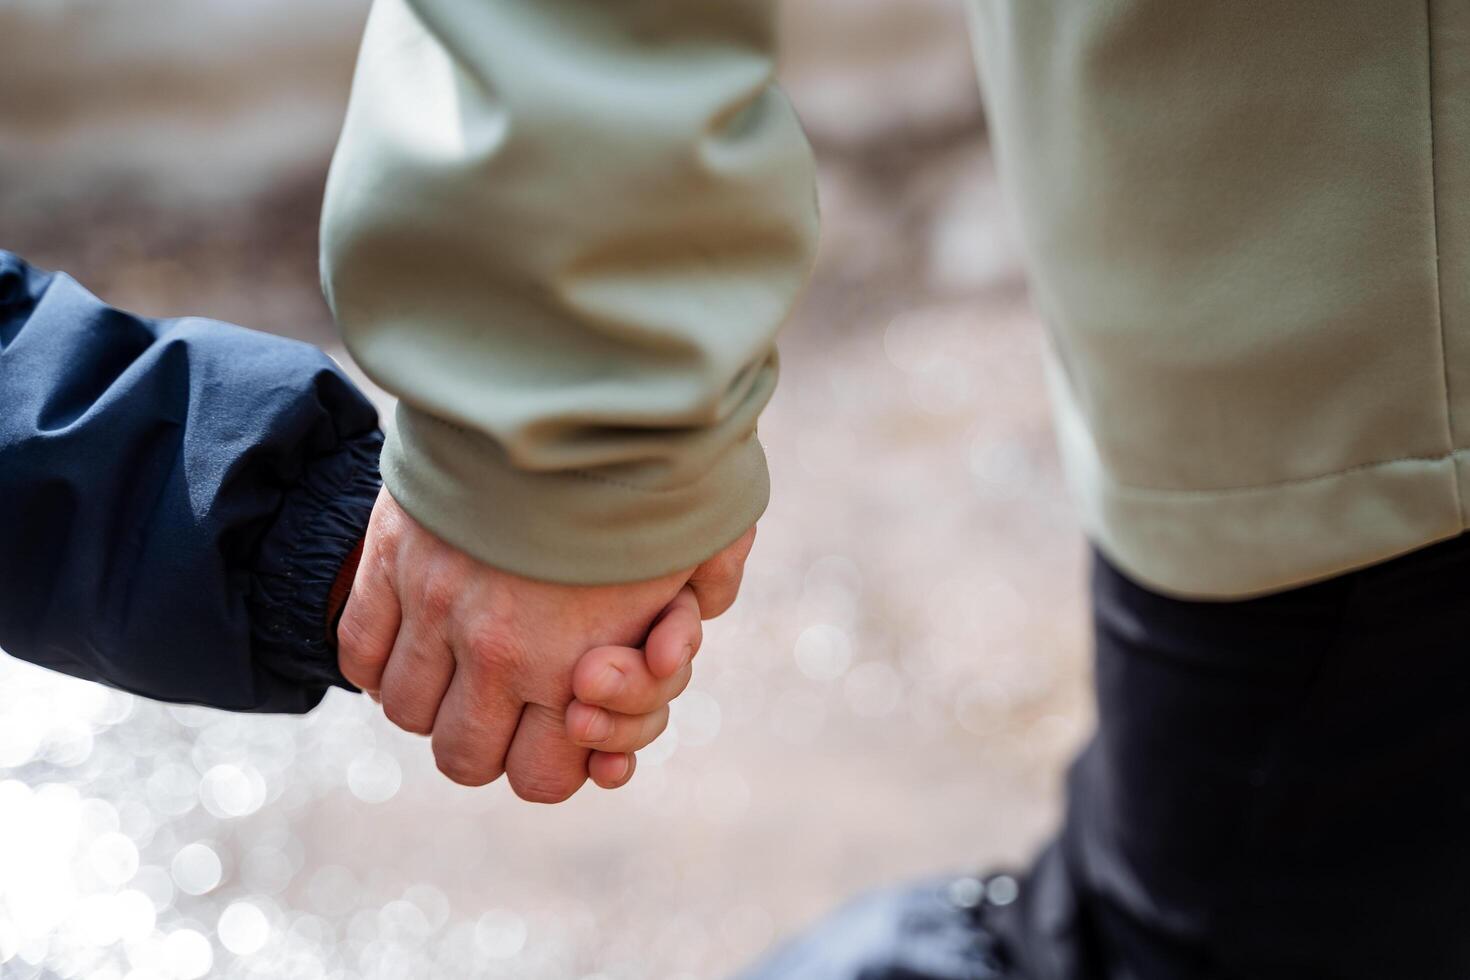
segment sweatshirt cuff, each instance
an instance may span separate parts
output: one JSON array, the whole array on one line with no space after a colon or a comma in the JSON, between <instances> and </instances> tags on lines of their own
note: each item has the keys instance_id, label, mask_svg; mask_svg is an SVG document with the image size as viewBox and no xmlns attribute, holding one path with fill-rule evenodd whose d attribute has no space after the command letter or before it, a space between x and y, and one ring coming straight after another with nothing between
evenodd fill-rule
<instances>
[{"instance_id":1,"label":"sweatshirt cuff","mask_svg":"<svg viewBox=\"0 0 1470 980\"><path fill-rule=\"evenodd\" d=\"M382 444L382 435L375 431L355 438L310 464L300 483L287 493L276 520L260 545L249 598L253 656L264 666L278 674L305 683L356 690L339 672L333 630L329 630L333 590L343 566L362 542L380 485L378 459Z\"/></svg>"},{"instance_id":2,"label":"sweatshirt cuff","mask_svg":"<svg viewBox=\"0 0 1470 980\"><path fill-rule=\"evenodd\" d=\"M400 402L381 459L383 483L403 509L436 535L488 565L529 578L564 584L593 585L643 581L697 566L745 533L760 517L769 501L770 483L764 452L753 431L721 456L698 479L670 487L658 485L648 474L610 470L534 472L513 467L498 444L486 436L445 422Z\"/></svg>"}]
</instances>

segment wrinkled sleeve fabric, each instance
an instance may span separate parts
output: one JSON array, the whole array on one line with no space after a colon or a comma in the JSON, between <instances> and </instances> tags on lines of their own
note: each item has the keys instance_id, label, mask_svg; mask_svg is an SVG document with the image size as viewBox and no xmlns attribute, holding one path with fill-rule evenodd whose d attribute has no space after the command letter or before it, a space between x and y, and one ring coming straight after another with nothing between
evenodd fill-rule
<instances>
[{"instance_id":1,"label":"wrinkled sleeve fabric","mask_svg":"<svg viewBox=\"0 0 1470 980\"><path fill-rule=\"evenodd\" d=\"M338 672L326 622L329 591L340 567L364 533L379 482L376 463L381 441L375 410L325 354L309 345L205 319L151 320L108 307L68 276L41 271L0 251L0 648L23 660L153 698L244 711L303 712L316 705L331 685L350 687Z\"/></svg>"},{"instance_id":2,"label":"wrinkled sleeve fabric","mask_svg":"<svg viewBox=\"0 0 1470 980\"><path fill-rule=\"evenodd\" d=\"M367 26L345 125L328 180L321 236L324 287L349 349L370 377L400 399L382 458L383 480L403 507L438 535L491 565L543 580L588 584L641 580L698 564L744 532L763 513L770 481L754 428L777 380L776 332L798 299L816 249L817 219L813 161L795 114L773 80L773 0L376 0Z\"/></svg>"}]
</instances>

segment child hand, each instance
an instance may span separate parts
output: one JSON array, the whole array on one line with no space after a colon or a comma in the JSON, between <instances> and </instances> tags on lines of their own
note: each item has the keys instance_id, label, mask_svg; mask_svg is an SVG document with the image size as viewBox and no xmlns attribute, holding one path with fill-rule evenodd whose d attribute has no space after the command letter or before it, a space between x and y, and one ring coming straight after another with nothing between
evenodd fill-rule
<instances>
[{"instance_id":1,"label":"child hand","mask_svg":"<svg viewBox=\"0 0 1470 980\"><path fill-rule=\"evenodd\" d=\"M692 588L686 585L662 612L651 629L643 649L614 646L596 647L582 656L573 671L574 700L565 711L567 737L577 745L593 750L588 763L588 774L596 784L608 790L620 787L631 779L635 766L634 752L652 743L667 727L670 702L688 686L692 670L691 661L702 641L701 611Z\"/></svg>"}]
</instances>

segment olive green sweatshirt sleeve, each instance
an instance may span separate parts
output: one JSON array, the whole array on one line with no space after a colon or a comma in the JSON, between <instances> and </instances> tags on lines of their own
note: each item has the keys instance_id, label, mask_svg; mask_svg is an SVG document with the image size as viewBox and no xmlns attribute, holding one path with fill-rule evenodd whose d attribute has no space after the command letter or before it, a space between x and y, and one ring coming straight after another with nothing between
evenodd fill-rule
<instances>
[{"instance_id":1,"label":"olive green sweatshirt sleeve","mask_svg":"<svg viewBox=\"0 0 1470 980\"><path fill-rule=\"evenodd\" d=\"M770 484L754 427L777 379L774 338L806 278L818 235L813 164L794 112L773 83L773 0L376 0L366 30L347 116L328 182L321 232L323 284L347 346L369 376L401 400L381 461L385 485L406 510L440 536L489 564L538 579L587 584L645 579L697 564L743 533L763 512Z\"/></svg>"}]
</instances>

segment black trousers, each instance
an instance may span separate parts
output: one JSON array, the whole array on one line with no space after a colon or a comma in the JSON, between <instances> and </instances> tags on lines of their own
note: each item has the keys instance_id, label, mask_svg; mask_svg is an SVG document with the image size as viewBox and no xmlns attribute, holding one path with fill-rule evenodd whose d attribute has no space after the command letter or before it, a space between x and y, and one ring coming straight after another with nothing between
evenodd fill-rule
<instances>
[{"instance_id":1,"label":"black trousers","mask_svg":"<svg viewBox=\"0 0 1470 980\"><path fill-rule=\"evenodd\" d=\"M1031 871L1018 902L985 917L1002 935L1016 974L1035 980L1463 980L1470 977L1470 535L1321 583L1246 602L1204 603L1165 598L1132 582L1099 556L1094 563L1098 732L1070 771L1065 828Z\"/></svg>"}]
</instances>

